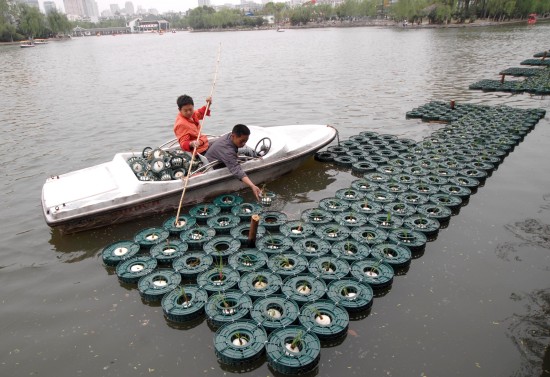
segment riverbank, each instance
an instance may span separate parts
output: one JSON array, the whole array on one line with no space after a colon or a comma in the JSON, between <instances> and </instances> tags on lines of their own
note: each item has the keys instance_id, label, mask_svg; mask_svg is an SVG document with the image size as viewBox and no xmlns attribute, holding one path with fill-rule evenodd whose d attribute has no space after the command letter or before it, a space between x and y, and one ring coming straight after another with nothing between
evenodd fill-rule
<instances>
[{"instance_id":1,"label":"riverbank","mask_svg":"<svg viewBox=\"0 0 550 377\"><path fill-rule=\"evenodd\" d=\"M353 20L312 22L302 25L291 25L289 22L281 25L270 25L261 27L249 28L223 28L192 30L190 32L218 32L241 31L266 30L275 30L282 31L286 29L308 29L331 28L375 27L386 28L403 28L412 29L435 28L458 28L481 27L486 27L510 25L519 25L523 24L527 25L527 19L519 19L504 21L477 20L473 22L461 23L453 22L446 24L433 24L426 22L418 24L407 24L405 27L401 21L374 19L367 20ZM537 22L546 22L550 21L550 17L537 19Z\"/></svg>"}]
</instances>

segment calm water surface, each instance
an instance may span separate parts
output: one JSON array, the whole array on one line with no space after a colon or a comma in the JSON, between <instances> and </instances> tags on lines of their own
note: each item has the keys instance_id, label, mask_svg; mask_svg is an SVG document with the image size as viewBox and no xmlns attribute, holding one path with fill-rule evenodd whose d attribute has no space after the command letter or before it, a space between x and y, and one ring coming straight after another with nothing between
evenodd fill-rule
<instances>
[{"instance_id":1,"label":"calm water surface","mask_svg":"<svg viewBox=\"0 0 550 377\"><path fill-rule=\"evenodd\" d=\"M116 152L158 145L172 137L177 95L188 93L200 104L209 93L219 44L222 54L211 119L204 124L207 133L223 133L237 123L267 126L286 124L328 123L338 128L342 139L367 129L420 140L437 127L403 117L406 111L432 100L509 105L523 108L540 107L550 110L550 101L539 97L467 91L468 84L483 78L498 78L497 73L548 47L549 23L532 26L437 30L409 30L373 28L216 33L141 35L76 39L28 49L11 46L0 46L0 109L1 219L0 284L0 376L188 376L233 374L218 364L213 351L213 333L204 322L188 330L170 328L162 316L162 307L143 305L136 289L120 285L112 272L103 268L99 251L110 242L132 238L136 231L148 225L160 225L165 218L151 218L65 237L47 227L41 215L40 192L46 177L105 162ZM348 337L338 346L322 349L318 376L533 376L542 374L544 352L549 343L550 250L550 123L546 117L524 140L439 236L403 276L398 276L389 294L376 298L369 317L351 322ZM276 206L292 218L341 187L347 187L354 178L347 170L310 161L298 170L268 186L281 195ZM247 375L258 376L274 375L265 362Z\"/></svg>"}]
</instances>

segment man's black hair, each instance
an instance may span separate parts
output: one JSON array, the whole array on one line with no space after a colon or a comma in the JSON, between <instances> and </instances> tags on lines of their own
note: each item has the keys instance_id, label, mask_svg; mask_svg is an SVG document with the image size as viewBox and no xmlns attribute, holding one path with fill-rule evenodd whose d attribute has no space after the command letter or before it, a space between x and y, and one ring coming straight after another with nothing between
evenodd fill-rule
<instances>
[{"instance_id":1,"label":"man's black hair","mask_svg":"<svg viewBox=\"0 0 550 377\"><path fill-rule=\"evenodd\" d=\"M242 124L238 124L234 126L232 130L232 133L239 137L243 135L250 135L250 130L246 125Z\"/></svg>"},{"instance_id":2,"label":"man's black hair","mask_svg":"<svg viewBox=\"0 0 550 377\"><path fill-rule=\"evenodd\" d=\"M190 96L186 95L182 95L177 98L177 102L178 110L181 110L182 107L190 104L194 106L194 104L193 100Z\"/></svg>"}]
</instances>

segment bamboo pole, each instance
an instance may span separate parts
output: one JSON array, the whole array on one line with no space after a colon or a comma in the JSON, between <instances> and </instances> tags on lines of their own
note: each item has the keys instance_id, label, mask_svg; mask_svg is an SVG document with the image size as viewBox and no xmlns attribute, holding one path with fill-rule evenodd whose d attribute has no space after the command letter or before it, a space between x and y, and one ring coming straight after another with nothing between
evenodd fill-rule
<instances>
[{"instance_id":1,"label":"bamboo pole","mask_svg":"<svg viewBox=\"0 0 550 377\"><path fill-rule=\"evenodd\" d=\"M175 222L176 228L179 223L179 218L183 201L186 191L194 160L197 152L197 148L194 148L188 170L184 180L184 184L176 216ZM210 93L209 97L211 98L214 92L215 86L216 85L218 72L221 53L221 44L220 42L218 53L215 72L213 82ZM196 141L198 144L201 134L203 125L209 110L210 106L210 102L208 102L206 108L203 118L199 122L199 128L197 137Z\"/></svg>"}]
</instances>

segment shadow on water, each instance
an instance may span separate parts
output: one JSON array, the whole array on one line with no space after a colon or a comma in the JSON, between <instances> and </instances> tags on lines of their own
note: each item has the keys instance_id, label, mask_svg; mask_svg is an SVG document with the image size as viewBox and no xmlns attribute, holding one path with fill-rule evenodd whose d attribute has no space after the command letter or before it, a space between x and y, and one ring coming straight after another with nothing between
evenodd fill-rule
<instances>
[{"instance_id":1,"label":"shadow on water","mask_svg":"<svg viewBox=\"0 0 550 377\"><path fill-rule=\"evenodd\" d=\"M550 376L550 349L547 345L550 340L550 324L548 320L550 317L550 288L537 290L527 294L520 294L512 293L511 300L524 302L525 314L516 314L506 319L508 326L508 330L507 335L519 351L521 358L521 366L513 375L514 377L533 376Z\"/></svg>"}]
</instances>

